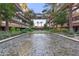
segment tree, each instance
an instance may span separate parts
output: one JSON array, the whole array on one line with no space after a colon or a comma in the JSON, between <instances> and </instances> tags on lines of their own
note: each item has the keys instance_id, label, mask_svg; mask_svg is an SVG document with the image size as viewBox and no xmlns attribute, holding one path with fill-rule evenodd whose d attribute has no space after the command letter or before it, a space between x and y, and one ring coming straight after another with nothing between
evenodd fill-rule
<instances>
[{"instance_id":1,"label":"tree","mask_svg":"<svg viewBox=\"0 0 79 59\"><path fill-rule=\"evenodd\" d=\"M66 23L68 22L67 15L67 11L65 10L63 11L61 11L55 15L55 17L53 21L55 24L61 25L61 27Z\"/></svg>"},{"instance_id":2,"label":"tree","mask_svg":"<svg viewBox=\"0 0 79 59\"><path fill-rule=\"evenodd\" d=\"M0 15L3 15L3 19L4 19L6 23L5 30L8 31L9 29L9 23L8 25L9 22L15 14L15 8L14 4L8 3L2 3L4 4L0 4Z\"/></svg>"},{"instance_id":3,"label":"tree","mask_svg":"<svg viewBox=\"0 0 79 59\"><path fill-rule=\"evenodd\" d=\"M37 24L39 27L39 22L37 20Z\"/></svg>"},{"instance_id":4,"label":"tree","mask_svg":"<svg viewBox=\"0 0 79 59\"><path fill-rule=\"evenodd\" d=\"M55 17L57 12L55 11L55 7L56 3L48 3L44 5L46 6L44 7L47 7L47 9L45 9L42 11L46 16L49 20L48 22L50 26L50 23L54 23L49 21L53 21L54 17Z\"/></svg>"},{"instance_id":5,"label":"tree","mask_svg":"<svg viewBox=\"0 0 79 59\"><path fill-rule=\"evenodd\" d=\"M40 22L42 28L42 23L44 22Z\"/></svg>"},{"instance_id":6,"label":"tree","mask_svg":"<svg viewBox=\"0 0 79 59\"><path fill-rule=\"evenodd\" d=\"M55 11L54 7L55 8L56 3L46 3L44 7L45 9L41 12L44 12L42 13L53 14L51 13ZM45 8L45 7L46 7L47 8Z\"/></svg>"}]
</instances>

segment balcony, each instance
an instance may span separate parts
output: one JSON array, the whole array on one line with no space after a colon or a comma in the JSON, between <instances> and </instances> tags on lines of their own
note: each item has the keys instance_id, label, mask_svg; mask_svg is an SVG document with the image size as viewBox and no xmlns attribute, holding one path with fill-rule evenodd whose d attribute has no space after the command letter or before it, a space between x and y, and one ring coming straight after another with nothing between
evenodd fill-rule
<instances>
[{"instance_id":1,"label":"balcony","mask_svg":"<svg viewBox=\"0 0 79 59\"><path fill-rule=\"evenodd\" d=\"M13 22L9 22L9 27L17 27L22 28L26 28L26 25L25 25L18 23ZM6 26L6 22L4 21L3 20L1 26L4 27Z\"/></svg>"}]
</instances>

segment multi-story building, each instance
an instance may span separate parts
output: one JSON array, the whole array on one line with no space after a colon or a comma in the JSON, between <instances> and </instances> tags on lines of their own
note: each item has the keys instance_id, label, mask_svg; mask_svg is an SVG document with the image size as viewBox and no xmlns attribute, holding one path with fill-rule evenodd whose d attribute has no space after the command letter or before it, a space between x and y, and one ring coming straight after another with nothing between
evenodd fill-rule
<instances>
[{"instance_id":1,"label":"multi-story building","mask_svg":"<svg viewBox=\"0 0 79 59\"><path fill-rule=\"evenodd\" d=\"M24 16L24 13L25 11L29 12L27 11L28 10L27 5L25 7L22 8L22 4L14 4L16 8L16 12L14 17L13 16L11 21L9 21L9 28L11 28L11 27L15 27L15 28L25 28L29 26L29 24L28 24L28 19ZM4 30L6 25L6 22L5 21L2 21L1 27L2 27L2 30ZM23 9L23 8L25 8ZM24 4L23 5L24 5ZM24 10L25 9L25 10Z\"/></svg>"},{"instance_id":2,"label":"multi-story building","mask_svg":"<svg viewBox=\"0 0 79 59\"><path fill-rule=\"evenodd\" d=\"M69 22L63 25L65 26L62 26L68 28L69 26L74 28L75 31L79 30L79 3L57 3L57 5L56 3L54 7L56 8L54 8L55 12L64 11L62 10L67 10L68 11L68 15L67 15ZM53 23L52 20L49 22ZM59 27L60 27L60 26L59 25Z\"/></svg>"},{"instance_id":3,"label":"multi-story building","mask_svg":"<svg viewBox=\"0 0 79 59\"><path fill-rule=\"evenodd\" d=\"M65 23L66 27L73 27L74 30L77 31L79 30L79 4L77 3L70 3L68 4L64 4L61 9L67 9L69 14L68 13L69 19L69 26L66 24ZM64 25L64 27L65 27L65 26Z\"/></svg>"}]
</instances>

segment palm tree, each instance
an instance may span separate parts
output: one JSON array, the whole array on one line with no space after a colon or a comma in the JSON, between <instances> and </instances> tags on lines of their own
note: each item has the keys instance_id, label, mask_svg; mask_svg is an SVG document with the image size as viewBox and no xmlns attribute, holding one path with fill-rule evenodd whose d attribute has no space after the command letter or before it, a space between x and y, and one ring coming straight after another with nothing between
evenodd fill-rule
<instances>
[{"instance_id":1,"label":"palm tree","mask_svg":"<svg viewBox=\"0 0 79 59\"><path fill-rule=\"evenodd\" d=\"M55 5L57 3L49 3L45 4L45 7L48 7L42 11L43 13L46 12L48 14L50 14L55 11L55 9L54 11Z\"/></svg>"},{"instance_id":2,"label":"palm tree","mask_svg":"<svg viewBox=\"0 0 79 59\"><path fill-rule=\"evenodd\" d=\"M37 20L37 26L39 26L39 22Z\"/></svg>"},{"instance_id":3,"label":"palm tree","mask_svg":"<svg viewBox=\"0 0 79 59\"><path fill-rule=\"evenodd\" d=\"M42 28L42 24L43 22L41 21L40 23Z\"/></svg>"},{"instance_id":4,"label":"palm tree","mask_svg":"<svg viewBox=\"0 0 79 59\"><path fill-rule=\"evenodd\" d=\"M56 3L48 3L44 6L49 8L43 10L42 12L46 15L47 15L49 16L45 16L49 19L48 23L50 24L51 22L50 21L54 22L53 21L55 17L56 17L57 13L54 8L55 8ZM55 25L55 24L54 23L54 25Z\"/></svg>"}]
</instances>

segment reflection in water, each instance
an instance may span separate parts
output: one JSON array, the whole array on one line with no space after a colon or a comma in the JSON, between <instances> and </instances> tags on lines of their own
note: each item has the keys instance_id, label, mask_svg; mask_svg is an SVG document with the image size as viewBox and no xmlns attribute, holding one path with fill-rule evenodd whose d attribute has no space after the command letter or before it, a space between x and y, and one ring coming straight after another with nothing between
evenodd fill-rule
<instances>
[{"instance_id":1,"label":"reflection in water","mask_svg":"<svg viewBox=\"0 0 79 59\"><path fill-rule=\"evenodd\" d=\"M79 55L79 51L78 53L79 49L79 43L77 42L75 42L71 40L65 38L52 34L48 34L41 31L37 32L35 32L27 34L25 34L19 37L3 43L0 43L0 55L6 55L10 56L8 55L15 56L19 56L17 55L26 56L32 56L30 55L35 56L44 56L48 55L46 56L57 55ZM37 33L39 34L36 34Z\"/></svg>"},{"instance_id":2,"label":"reflection in water","mask_svg":"<svg viewBox=\"0 0 79 59\"><path fill-rule=\"evenodd\" d=\"M45 55L46 53L45 49L46 51L45 47L46 49L46 39L47 39L45 34L33 34L32 36L33 40L32 38L33 45L32 49L33 49L32 53L34 54L32 55Z\"/></svg>"},{"instance_id":3,"label":"reflection in water","mask_svg":"<svg viewBox=\"0 0 79 59\"><path fill-rule=\"evenodd\" d=\"M36 34L32 34L31 39L32 37L32 43L33 41L31 52L29 55L38 56L44 56L48 55L46 56L51 55L49 56L53 55L53 51L50 51L50 46L48 42L52 41L51 40L50 38L50 34L43 34L45 33L39 34L40 33Z\"/></svg>"}]
</instances>

